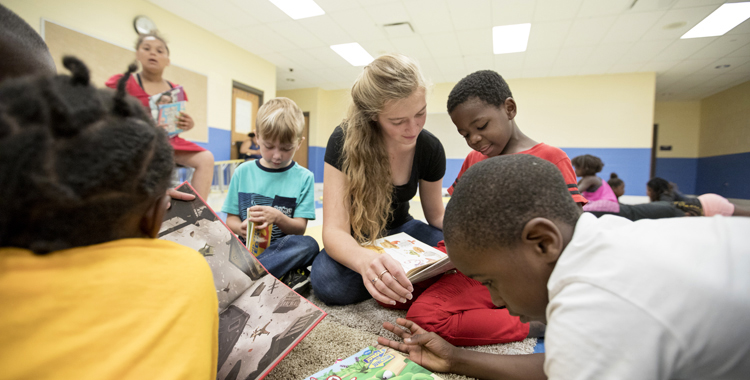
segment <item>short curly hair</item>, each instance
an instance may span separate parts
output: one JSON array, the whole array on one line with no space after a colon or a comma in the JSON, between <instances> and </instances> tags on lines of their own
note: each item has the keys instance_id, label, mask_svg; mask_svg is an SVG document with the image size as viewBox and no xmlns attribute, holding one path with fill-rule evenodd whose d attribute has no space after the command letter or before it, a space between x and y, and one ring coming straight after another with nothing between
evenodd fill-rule
<instances>
[{"instance_id":1,"label":"short curly hair","mask_svg":"<svg viewBox=\"0 0 750 380\"><path fill-rule=\"evenodd\" d=\"M490 70L482 70L470 74L459 81L450 92L447 103L448 113L451 113L458 106L468 100L476 97L488 104L499 107L509 98L513 96L508 84L497 72Z\"/></svg>"},{"instance_id":2,"label":"short curly hair","mask_svg":"<svg viewBox=\"0 0 750 380\"><path fill-rule=\"evenodd\" d=\"M461 180L461 186L457 187L446 207L443 228L445 242L450 253L453 248L458 247L475 251L512 247L520 242L523 229L530 220L540 217L574 227L582 212L569 194L567 184L558 168L550 162L532 155L520 154L492 157L474 165L466 171Z\"/></svg>"}]
</instances>

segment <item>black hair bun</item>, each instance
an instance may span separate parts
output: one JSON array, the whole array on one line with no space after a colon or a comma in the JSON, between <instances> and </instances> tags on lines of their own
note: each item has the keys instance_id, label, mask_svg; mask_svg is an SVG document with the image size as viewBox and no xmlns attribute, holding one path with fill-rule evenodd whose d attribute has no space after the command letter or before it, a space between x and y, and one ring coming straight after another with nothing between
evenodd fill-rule
<instances>
[{"instance_id":1,"label":"black hair bun","mask_svg":"<svg viewBox=\"0 0 750 380\"><path fill-rule=\"evenodd\" d=\"M610 175L610 179L615 179L619 178L617 174L613 172Z\"/></svg>"}]
</instances>

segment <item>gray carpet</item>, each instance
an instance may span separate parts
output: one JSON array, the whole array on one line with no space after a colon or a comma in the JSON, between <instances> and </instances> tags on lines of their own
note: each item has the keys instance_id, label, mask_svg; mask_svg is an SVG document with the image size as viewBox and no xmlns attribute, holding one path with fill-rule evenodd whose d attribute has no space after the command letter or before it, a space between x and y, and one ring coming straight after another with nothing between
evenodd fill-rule
<instances>
[{"instance_id":1,"label":"gray carpet","mask_svg":"<svg viewBox=\"0 0 750 380\"><path fill-rule=\"evenodd\" d=\"M329 314L294 350L265 378L271 380L291 380L302 379L334 363L336 359L342 359L352 355L367 346L376 344L378 335L393 339L396 336L381 327L383 321L395 322L396 318L405 317L406 311L384 309L372 299L358 304L346 306L326 306L312 294L308 299ZM530 338L520 342L472 347L467 347L472 350L502 354L515 355L532 353L537 339ZM445 380L469 379L467 377L450 374L439 374Z\"/></svg>"}]
</instances>

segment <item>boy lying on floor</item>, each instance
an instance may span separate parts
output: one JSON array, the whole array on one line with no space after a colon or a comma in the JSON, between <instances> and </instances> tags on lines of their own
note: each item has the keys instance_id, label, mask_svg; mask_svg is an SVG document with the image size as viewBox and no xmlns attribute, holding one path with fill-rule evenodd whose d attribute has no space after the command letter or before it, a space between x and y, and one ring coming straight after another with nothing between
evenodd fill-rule
<instances>
[{"instance_id":1,"label":"boy lying on floor","mask_svg":"<svg viewBox=\"0 0 750 380\"><path fill-rule=\"evenodd\" d=\"M503 356L458 349L406 319L396 321L408 330L384 322L383 326L405 340L401 343L379 337L379 342L408 353L411 359L433 371L450 372L481 378L532 379L548 377L552 379L737 379L750 377L750 340L745 332L750 331L750 235L750 217L679 218L633 222L614 216L597 217L582 212L570 196L560 171L549 162L526 154L494 157L477 164L467 171L445 210L444 233L449 256L461 272L487 286L495 305L521 317L522 321L536 320L547 323L546 354Z\"/></svg>"}]
</instances>

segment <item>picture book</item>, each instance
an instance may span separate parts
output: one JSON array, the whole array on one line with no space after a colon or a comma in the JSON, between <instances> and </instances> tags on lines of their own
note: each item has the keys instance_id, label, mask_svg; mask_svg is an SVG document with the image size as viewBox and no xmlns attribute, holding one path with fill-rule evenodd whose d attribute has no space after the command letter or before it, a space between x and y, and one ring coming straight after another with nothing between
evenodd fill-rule
<instances>
[{"instance_id":1,"label":"picture book","mask_svg":"<svg viewBox=\"0 0 750 380\"><path fill-rule=\"evenodd\" d=\"M263 379L327 314L269 274L260 263L237 238L188 183L184 183L176 190L196 195L193 201L172 200L171 208L166 213L159 235L160 239L169 240L194 249L203 255L212 270L219 307L219 340L217 380Z\"/></svg>"},{"instance_id":2,"label":"picture book","mask_svg":"<svg viewBox=\"0 0 750 380\"><path fill-rule=\"evenodd\" d=\"M333 365L303 379L306 380L365 380L386 379L397 380L401 379L420 380L442 380L442 378L420 366L401 353L393 349L379 345L377 346L370 346L345 359L338 361Z\"/></svg>"},{"instance_id":3,"label":"picture book","mask_svg":"<svg viewBox=\"0 0 750 380\"><path fill-rule=\"evenodd\" d=\"M250 252L256 257L263 253L266 248L270 245L272 234L273 224L268 224L264 229L259 229L256 224L248 221L248 242L247 247ZM247 215L250 215L250 207L247 210Z\"/></svg>"},{"instance_id":4,"label":"picture book","mask_svg":"<svg viewBox=\"0 0 750 380\"><path fill-rule=\"evenodd\" d=\"M404 269L409 280L413 283L419 282L440 274L455 268L446 254L430 246L419 241L405 233L400 233L375 240L374 245L364 247L376 251L382 254L387 254L399 262Z\"/></svg>"},{"instance_id":5,"label":"picture book","mask_svg":"<svg viewBox=\"0 0 750 380\"><path fill-rule=\"evenodd\" d=\"M175 86L169 90L149 97L149 106L152 116L157 124L168 124L167 131L170 137L183 131L177 127L177 117L181 111L186 112L187 96L182 86Z\"/></svg>"},{"instance_id":6,"label":"picture book","mask_svg":"<svg viewBox=\"0 0 750 380\"><path fill-rule=\"evenodd\" d=\"M163 125L169 136L174 136L184 131L178 127L178 120L180 113L185 111L187 102L183 101L172 103L159 105L159 114L157 122L158 125Z\"/></svg>"}]
</instances>

